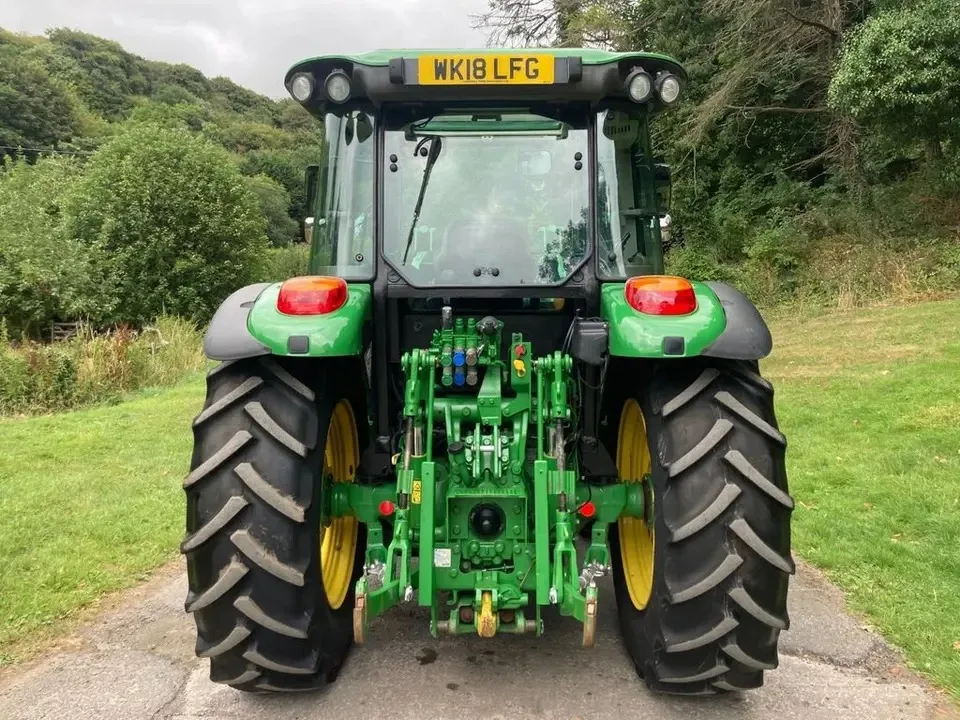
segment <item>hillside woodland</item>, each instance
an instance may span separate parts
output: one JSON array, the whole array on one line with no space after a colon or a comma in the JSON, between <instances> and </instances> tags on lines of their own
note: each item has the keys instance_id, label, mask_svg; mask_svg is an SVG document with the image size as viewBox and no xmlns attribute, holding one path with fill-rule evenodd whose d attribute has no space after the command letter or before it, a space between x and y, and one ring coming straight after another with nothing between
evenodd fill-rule
<instances>
[{"instance_id":1,"label":"hillside woodland","mask_svg":"<svg viewBox=\"0 0 960 720\"><path fill-rule=\"evenodd\" d=\"M678 57L690 71L684 102L656 122L656 148L673 169L673 239L667 265L676 273L734 281L762 305L801 303L855 304L880 297L950 292L960 284L960 0L493 0L478 24L489 31L492 44L580 46L658 50ZM38 38L0 31L0 311L8 338L43 337L54 322L84 319L96 326L141 326L165 312L203 323L230 290L256 279L279 279L299 269L301 257L290 257L305 214L304 166L319 159L318 124L291 100L273 101L222 77L208 78L192 67L150 61L96 36L59 27Z\"/></svg>"},{"instance_id":2,"label":"hillside woodland","mask_svg":"<svg viewBox=\"0 0 960 720\"><path fill-rule=\"evenodd\" d=\"M164 313L203 323L225 296L238 286L262 279L281 279L302 266L302 221L306 214L304 168L319 160L318 124L292 100L273 101L222 77L208 78L191 66L154 62L128 52L116 43L74 30L56 29L39 38L0 31L0 317L8 338L44 337L54 322L84 320L96 327L130 326L137 329Z\"/></svg>"}]
</instances>

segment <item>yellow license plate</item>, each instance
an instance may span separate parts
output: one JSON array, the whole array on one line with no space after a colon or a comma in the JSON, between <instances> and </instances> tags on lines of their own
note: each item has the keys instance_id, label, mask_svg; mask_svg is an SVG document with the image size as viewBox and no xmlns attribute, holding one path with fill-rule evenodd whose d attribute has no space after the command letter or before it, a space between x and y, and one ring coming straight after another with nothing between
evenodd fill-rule
<instances>
[{"instance_id":1,"label":"yellow license plate","mask_svg":"<svg viewBox=\"0 0 960 720\"><path fill-rule=\"evenodd\" d=\"M418 61L419 85L478 85L491 84L500 85L515 84L519 85L550 84L554 83L554 56L547 54L504 54L473 55L465 54L431 55L421 56Z\"/></svg>"}]
</instances>

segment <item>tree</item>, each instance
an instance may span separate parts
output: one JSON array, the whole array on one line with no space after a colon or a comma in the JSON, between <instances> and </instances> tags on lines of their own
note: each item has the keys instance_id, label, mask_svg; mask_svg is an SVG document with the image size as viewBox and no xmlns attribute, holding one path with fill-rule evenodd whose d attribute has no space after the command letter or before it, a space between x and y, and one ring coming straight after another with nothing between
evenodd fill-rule
<instances>
[{"instance_id":1,"label":"tree","mask_svg":"<svg viewBox=\"0 0 960 720\"><path fill-rule=\"evenodd\" d=\"M284 131L297 134L306 141L316 142L320 135L321 127L317 120L305 110L303 106L291 98L285 98L277 102L278 116L277 124Z\"/></svg>"},{"instance_id":2,"label":"tree","mask_svg":"<svg viewBox=\"0 0 960 720\"><path fill-rule=\"evenodd\" d=\"M255 150L277 150L294 148L297 143L297 137L271 125L239 119L234 115L217 117L204 128L204 134L211 140L221 145L232 152L240 154Z\"/></svg>"},{"instance_id":3,"label":"tree","mask_svg":"<svg viewBox=\"0 0 960 720\"><path fill-rule=\"evenodd\" d=\"M279 247L288 245L299 237L300 229L299 223L292 219L288 213L291 202L289 193L278 183L267 175L260 174L252 177L245 177L244 180L248 188L256 197L262 214L266 220L267 224L266 234L273 245Z\"/></svg>"},{"instance_id":4,"label":"tree","mask_svg":"<svg viewBox=\"0 0 960 720\"><path fill-rule=\"evenodd\" d=\"M90 34L58 27L49 32L48 36L59 58L58 70L72 83L87 106L111 120L122 119L131 106L133 96L148 94L149 83L144 74L144 60L126 51L119 44Z\"/></svg>"},{"instance_id":5,"label":"tree","mask_svg":"<svg viewBox=\"0 0 960 720\"><path fill-rule=\"evenodd\" d=\"M248 188L227 151L185 130L136 122L103 147L90 161L84 176L76 185L66 204L69 235L105 252L108 272L115 284L120 302L108 321L144 324L164 311L202 322L208 320L225 296L257 277L267 244L266 227L255 196Z\"/></svg>"},{"instance_id":6,"label":"tree","mask_svg":"<svg viewBox=\"0 0 960 720\"><path fill-rule=\"evenodd\" d=\"M241 160L240 168L243 174L251 176L263 174L273 178L290 194L291 202L289 213L295 220L299 221L308 216L305 182L305 172L307 165L320 163L321 156L321 147L317 144L292 150L257 150L246 153Z\"/></svg>"},{"instance_id":7,"label":"tree","mask_svg":"<svg viewBox=\"0 0 960 720\"><path fill-rule=\"evenodd\" d=\"M831 105L866 125L902 142L918 136L925 141L929 157L935 161L942 156L942 140L949 136L960 141L957 121L960 116L960 5L954 0L925 0L905 9L892 8L870 18L847 41L829 93Z\"/></svg>"},{"instance_id":8,"label":"tree","mask_svg":"<svg viewBox=\"0 0 960 720\"><path fill-rule=\"evenodd\" d=\"M14 335L38 336L46 332L53 321L97 318L110 311L114 295L100 272L99 249L96 245L84 245L69 238L64 231L63 200L79 177L80 166L71 157L42 158L33 165L8 159L0 163L0 315Z\"/></svg>"},{"instance_id":9,"label":"tree","mask_svg":"<svg viewBox=\"0 0 960 720\"><path fill-rule=\"evenodd\" d=\"M479 19L496 39L505 33L525 43L564 45L580 43L619 50L651 50L679 58L690 76L680 106L657 118L653 125L655 152L673 166L676 193L673 217L688 238L704 237L712 246L726 245L722 255L732 260L740 259L750 240L748 229L766 221L784 200L801 207L805 201L804 187L823 183L827 177L855 177L856 163L856 124L827 105L826 95L844 35L864 19L869 0L550 0L491 0L491 11ZM740 227L721 228L732 217L744 224Z\"/></svg>"},{"instance_id":10,"label":"tree","mask_svg":"<svg viewBox=\"0 0 960 720\"><path fill-rule=\"evenodd\" d=\"M157 64L156 69L159 76L155 81L158 86L171 85L182 88L197 98L207 98L211 90L211 83L199 70L191 66L182 63L178 64Z\"/></svg>"},{"instance_id":11,"label":"tree","mask_svg":"<svg viewBox=\"0 0 960 720\"><path fill-rule=\"evenodd\" d=\"M139 99L126 122L131 123L150 123L162 125L169 127L184 127L197 132L201 131L211 119L209 111L205 106L200 104L184 103L169 104L152 99Z\"/></svg>"},{"instance_id":12,"label":"tree","mask_svg":"<svg viewBox=\"0 0 960 720\"><path fill-rule=\"evenodd\" d=\"M183 86L173 83L162 83L154 86L151 98L155 102L167 105L191 104L196 105L202 104L199 98Z\"/></svg>"},{"instance_id":13,"label":"tree","mask_svg":"<svg viewBox=\"0 0 960 720\"><path fill-rule=\"evenodd\" d=\"M243 116L246 120L268 123L275 118L277 110L276 104L268 98L238 85L228 78L218 76L209 81L212 94L211 100L218 108Z\"/></svg>"},{"instance_id":14,"label":"tree","mask_svg":"<svg viewBox=\"0 0 960 720\"><path fill-rule=\"evenodd\" d=\"M10 148L23 147L55 148L60 142L69 141L77 128L77 114L72 98L66 90L52 78L43 65L7 46L0 46L0 147L0 157L17 152Z\"/></svg>"}]
</instances>

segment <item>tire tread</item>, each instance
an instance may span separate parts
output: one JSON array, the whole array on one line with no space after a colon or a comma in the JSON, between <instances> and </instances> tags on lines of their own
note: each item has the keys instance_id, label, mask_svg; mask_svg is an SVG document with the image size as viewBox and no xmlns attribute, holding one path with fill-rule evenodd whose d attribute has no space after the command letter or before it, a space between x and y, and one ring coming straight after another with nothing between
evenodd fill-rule
<instances>
[{"instance_id":1,"label":"tire tread","mask_svg":"<svg viewBox=\"0 0 960 720\"><path fill-rule=\"evenodd\" d=\"M643 611L635 610L626 591L621 562L615 562L614 578L622 630L637 671L652 689L669 694L694 695L747 690L763 685L763 673L776 668L779 634L790 627L785 601L789 577L797 569L789 551L790 517L795 505L788 491L784 455L787 441L775 422L772 386L746 361L699 360L662 362L650 375L649 384L638 395L647 422L656 490L655 509L657 522L654 594ZM620 551L614 532L614 555Z\"/></svg>"},{"instance_id":2,"label":"tire tread","mask_svg":"<svg viewBox=\"0 0 960 720\"><path fill-rule=\"evenodd\" d=\"M319 503L312 503L320 477L322 438L335 403L345 397L362 403L343 380L342 365L266 357L226 362L207 375L207 400L193 423L194 453L191 468L182 485L187 497L187 531L180 548L187 562L189 588L184 608L195 617L197 630L196 655L210 661L210 679L243 691L306 690L322 687L335 677L352 643L352 609L347 602L335 611L327 602L318 566ZM362 551L364 534L360 534L358 556Z\"/></svg>"}]
</instances>

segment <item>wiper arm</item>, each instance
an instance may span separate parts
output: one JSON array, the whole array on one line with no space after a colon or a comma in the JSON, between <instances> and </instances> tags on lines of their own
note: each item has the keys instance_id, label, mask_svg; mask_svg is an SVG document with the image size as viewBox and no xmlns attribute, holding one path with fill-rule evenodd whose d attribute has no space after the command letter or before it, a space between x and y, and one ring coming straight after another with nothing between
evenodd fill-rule
<instances>
[{"instance_id":1,"label":"wiper arm","mask_svg":"<svg viewBox=\"0 0 960 720\"><path fill-rule=\"evenodd\" d=\"M427 159L416 205L414 211L413 217L403 259L402 264L406 264L409 252L413 242L416 226L421 210L427 184L433 167L439 155L442 148L442 139L438 136L425 136L417 145L414 150L415 157L420 149L426 142L430 143Z\"/></svg>"}]
</instances>

